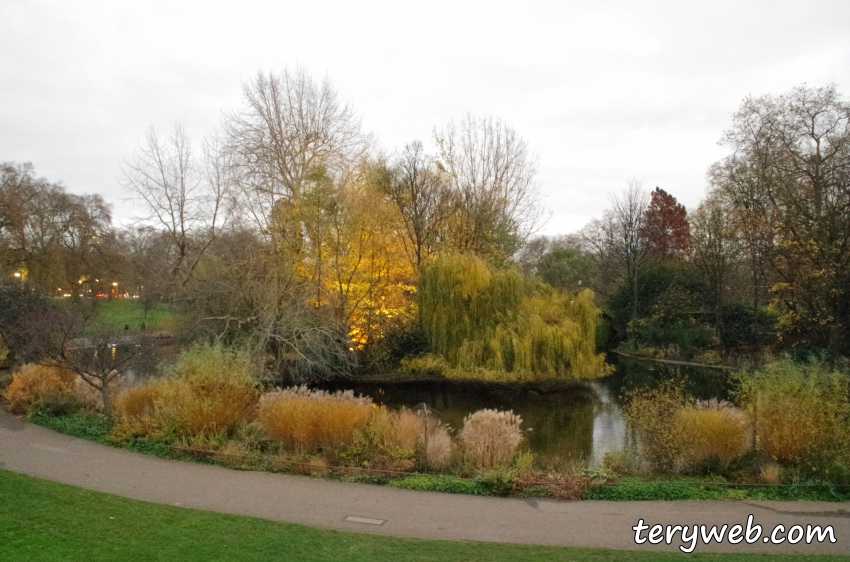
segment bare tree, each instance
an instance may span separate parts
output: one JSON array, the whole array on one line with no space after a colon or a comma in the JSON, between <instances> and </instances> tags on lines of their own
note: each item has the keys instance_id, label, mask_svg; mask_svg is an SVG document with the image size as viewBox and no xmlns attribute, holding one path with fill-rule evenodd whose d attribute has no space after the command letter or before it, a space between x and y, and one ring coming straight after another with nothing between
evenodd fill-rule
<instances>
[{"instance_id":1,"label":"bare tree","mask_svg":"<svg viewBox=\"0 0 850 562\"><path fill-rule=\"evenodd\" d=\"M51 307L43 307L20 318L10 330L18 341L22 342L21 350L24 357L48 365L56 365L69 369L78 375L82 381L101 393L104 415L112 417L112 396L115 385L123 373L131 367L135 353L135 345L122 345L120 333L111 328L96 323L94 314L96 303L92 302L69 311L61 311Z\"/></svg>"},{"instance_id":2,"label":"bare tree","mask_svg":"<svg viewBox=\"0 0 850 562\"><path fill-rule=\"evenodd\" d=\"M148 212L143 218L144 222L166 232L172 244L170 272L172 285L184 286L189 282L198 263L228 219L228 194L230 187L227 163L215 140L208 141L204 150L204 165L199 167L188 136L182 126L176 125L173 134L164 140L152 129L147 133L146 142L139 149L135 157L122 168L124 186L135 195Z\"/></svg>"},{"instance_id":3,"label":"bare tree","mask_svg":"<svg viewBox=\"0 0 850 562\"><path fill-rule=\"evenodd\" d=\"M645 221L649 199L640 182L631 179L627 188L622 194L612 197L612 209L605 212L601 220L594 220L583 230L583 248L594 257L604 275L625 277L632 288L632 319L637 317L639 289L639 276L650 255L651 246L646 234Z\"/></svg>"},{"instance_id":4,"label":"bare tree","mask_svg":"<svg viewBox=\"0 0 850 562\"><path fill-rule=\"evenodd\" d=\"M715 194L709 194L690 216L691 232L691 247L693 263L705 275L711 290L713 304L715 311L715 326L717 330L722 330L722 317L721 313L725 300L729 280L739 260L740 248L737 231L733 227L730 210L723 208L723 201Z\"/></svg>"},{"instance_id":5,"label":"bare tree","mask_svg":"<svg viewBox=\"0 0 850 562\"><path fill-rule=\"evenodd\" d=\"M454 193L454 219L450 225L449 241L457 250L471 252L497 260L509 258L518 248L542 223L539 188L536 181L537 157L528 149L527 142L501 120L490 118L479 118L469 114L458 123L452 122L442 129L433 132L439 151L440 164L447 171L451 188Z\"/></svg>"},{"instance_id":6,"label":"bare tree","mask_svg":"<svg viewBox=\"0 0 850 562\"><path fill-rule=\"evenodd\" d=\"M452 196L446 172L438 168L434 157L425 153L423 145L419 140L406 145L389 167L382 167L377 173L376 183L398 209L404 228L403 241L407 255L414 270L418 271L423 262L436 251L445 234L447 223L451 210Z\"/></svg>"},{"instance_id":7,"label":"bare tree","mask_svg":"<svg viewBox=\"0 0 850 562\"><path fill-rule=\"evenodd\" d=\"M292 70L285 69L278 74L259 73L256 78L243 86L243 107L225 118L226 143L239 179L239 204L261 229L267 230L272 211L282 198L296 203L300 199L311 174L321 168L332 178L340 178L362 154L366 145L360 127L360 120L349 106L340 103L335 89L328 78L317 84L303 67Z\"/></svg>"}]
</instances>

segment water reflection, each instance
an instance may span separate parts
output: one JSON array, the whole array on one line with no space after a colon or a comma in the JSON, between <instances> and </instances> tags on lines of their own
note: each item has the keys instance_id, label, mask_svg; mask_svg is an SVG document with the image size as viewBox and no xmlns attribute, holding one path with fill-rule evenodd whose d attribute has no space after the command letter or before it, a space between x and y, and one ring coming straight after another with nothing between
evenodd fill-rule
<instances>
[{"instance_id":1,"label":"water reflection","mask_svg":"<svg viewBox=\"0 0 850 562\"><path fill-rule=\"evenodd\" d=\"M399 383L387 385L340 383L321 385L327 389L352 389L357 393L369 395L379 404L394 408L411 407L425 403L437 412L441 420L456 429L462 426L464 417L477 410L485 408L513 411L521 416L530 447L544 463L548 459L583 458L598 463L606 451L621 448L625 434L625 428L617 401L612 393L607 380L544 391L519 387L499 387L471 384L443 383Z\"/></svg>"}]
</instances>

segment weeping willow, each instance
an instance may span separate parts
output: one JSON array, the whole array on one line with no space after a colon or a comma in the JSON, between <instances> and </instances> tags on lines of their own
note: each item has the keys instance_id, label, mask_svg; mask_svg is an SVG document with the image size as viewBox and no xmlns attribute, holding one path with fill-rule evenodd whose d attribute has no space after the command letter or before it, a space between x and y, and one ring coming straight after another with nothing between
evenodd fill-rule
<instances>
[{"instance_id":1,"label":"weeping willow","mask_svg":"<svg viewBox=\"0 0 850 562\"><path fill-rule=\"evenodd\" d=\"M574 296L561 293L544 284L527 283L520 273L511 269L491 270L477 257L466 255L446 255L427 263L422 269L419 303L423 328L433 350L440 354L451 367L447 375L455 377L510 381L557 379L587 379L599 377L610 372L604 363L604 356L595 352L595 334L599 311L593 303L593 293L586 289Z\"/></svg>"}]
</instances>

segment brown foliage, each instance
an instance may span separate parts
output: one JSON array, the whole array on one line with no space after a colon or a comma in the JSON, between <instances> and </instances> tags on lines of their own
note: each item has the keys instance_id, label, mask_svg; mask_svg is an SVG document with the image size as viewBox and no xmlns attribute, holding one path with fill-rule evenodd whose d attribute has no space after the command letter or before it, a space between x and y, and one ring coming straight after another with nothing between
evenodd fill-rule
<instances>
[{"instance_id":1,"label":"brown foliage","mask_svg":"<svg viewBox=\"0 0 850 562\"><path fill-rule=\"evenodd\" d=\"M661 257L683 257L688 250L690 242L690 235L686 209L671 195L664 190L657 187L651 194L651 200L645 214L643 234L647 239L651 249Z\"/></svg>"},{"instance_id":2,"label":"brown foliage","mask_svg":"<svg viewBox=\"0 0 850 562\"><path fill-rule=\"evenodd\" d=\"M287 447L300 452L310 451L330 447L340 447L349 445L353 442L355 430L363 430L372 416L373 406L371 399L367 397L355 397L352 391L330 393L301 386L289 388L268 393L261 398L258 413L258 423L272 438L282 441Z\"/></svg>"},{"instance_id":3,"label":"brown foliage","mask_svg":"<svg viewBox=\"0 0 850 562\"><path fill-rule=\"evenodd\" d=\"M32 404L57 392L72 395L74 390L74 383L76 376L73 372L58 367L33 364L26 364L18 371L13 374L12 382L4 389L3 396L9 404L10 411L17 414L25 414Z\"/></svg>"}]
</instances>

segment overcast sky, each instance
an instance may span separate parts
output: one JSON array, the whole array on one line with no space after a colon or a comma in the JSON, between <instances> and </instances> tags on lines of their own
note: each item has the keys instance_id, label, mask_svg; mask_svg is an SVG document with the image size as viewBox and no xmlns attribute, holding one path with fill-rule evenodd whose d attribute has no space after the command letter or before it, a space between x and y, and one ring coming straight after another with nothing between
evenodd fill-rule
<instances>
[{"instance_id":1,"label":"overcast sky","mask_svg":"<svg viewBox=\"0 0 850 562\"><path fill-rule=\"evenodd\" d=\"M242 84L260 71L274 71L300 64L320 79L326 74L388 151L416 139L429 142L434 128L468 112L501 118L523 136L540 158L539 180L550 216L544 234L573 232L606 208L610 194L622 190L630 178L641 179L647 190L660 185L690 208L704 195L706 168L727 153L717 142L731 123L731 115L747 95L781 94L803 83L816 87L835 82L846 98L850 89L850 5L849 1L761 2L464 2L179 2L48 2L1 0L0 5L0 161L32 162L38 173L76 193L98 192L114 205L116 219L125 221L133 212L118 181L121 161L130 157L150 126L165 131L179 120L198 141L220 123L222 112L239 106Z\"/></svg>"}]
</instances>

